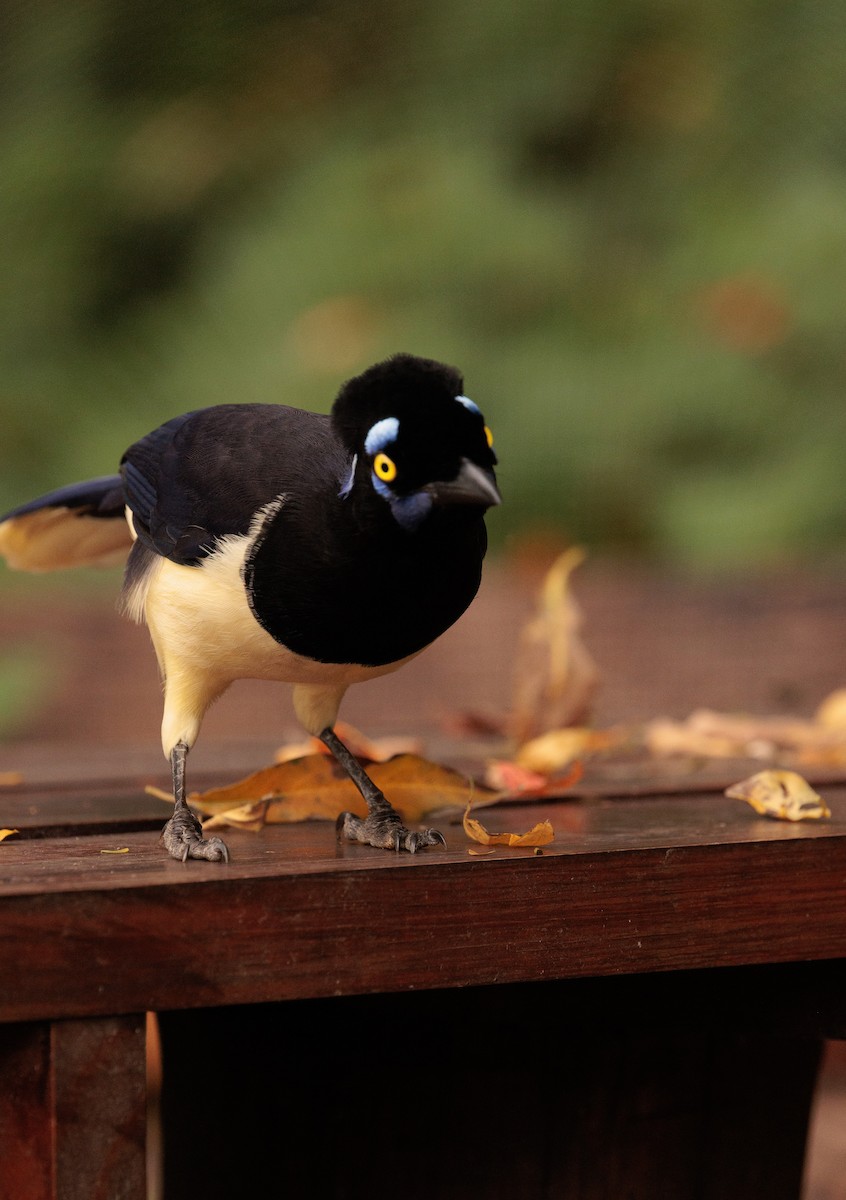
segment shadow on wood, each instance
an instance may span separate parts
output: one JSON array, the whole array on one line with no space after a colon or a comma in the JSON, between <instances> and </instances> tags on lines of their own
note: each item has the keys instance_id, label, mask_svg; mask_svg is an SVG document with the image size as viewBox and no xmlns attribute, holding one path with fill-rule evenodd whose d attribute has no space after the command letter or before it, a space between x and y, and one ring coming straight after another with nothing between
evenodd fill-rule
<instances>
[{"instance_id":1,"label":"shadow on wood","mask_svg":"<svg viewBox=\"0 0 846 1200\"><path fill-rule=\"evenodd\" d=\"M576 1200L795 1200L800 1194L807 1122L819 1057L820 1039L777 1030L768 1022L756 1033L753 1011L744 1012L743 973L709 972L679 980L607 980L603 989L589 981L324 1000L164 1014L165 1200L222 1200L236 1195L353 1198L407 1197L446 1200L516 1200L553 1196ZM723 998L709 1014L708 998L719 988ZM735 1003L738 1021L725 1020Z\"/></svg>"}]
</instances>

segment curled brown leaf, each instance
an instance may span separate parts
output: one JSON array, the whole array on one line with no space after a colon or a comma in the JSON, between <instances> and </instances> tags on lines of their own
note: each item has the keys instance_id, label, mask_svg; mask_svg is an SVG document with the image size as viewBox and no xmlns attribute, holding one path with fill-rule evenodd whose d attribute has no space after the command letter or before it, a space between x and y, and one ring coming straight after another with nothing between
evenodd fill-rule
<instances>
[{"instance_id":1,"label":"curled brown leaf","mask_svg":"<svg viewBox=\"0 0 846 1200\"><path fill-rule=\"evenodd\" d=\"M470 839L485 846L528 847L537 847L549 844L554 838L554 830L549 820L544 820L525 833L491 833L476 819L470 816L471 806L469 802L462 819L465 832Z\"/></svg>"}]
</instances>

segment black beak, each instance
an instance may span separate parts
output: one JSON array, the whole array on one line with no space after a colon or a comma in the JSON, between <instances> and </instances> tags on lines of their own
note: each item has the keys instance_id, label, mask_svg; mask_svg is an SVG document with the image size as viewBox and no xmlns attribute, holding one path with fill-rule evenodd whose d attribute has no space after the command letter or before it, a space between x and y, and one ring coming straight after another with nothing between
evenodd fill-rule
<instances>
[{"instance_id":1,"label":"black beak","mask_svg":"<svg viewBox=\"0 0 846 1200\"><path fill-rule=\"evenodd\" d=\"M494 480L492 473L464 458L457 476L452 481L440 481L428 485L425 489L438 504L472 504L488 508L502 503L502 498Z\"/></svg>"}]
</instances>

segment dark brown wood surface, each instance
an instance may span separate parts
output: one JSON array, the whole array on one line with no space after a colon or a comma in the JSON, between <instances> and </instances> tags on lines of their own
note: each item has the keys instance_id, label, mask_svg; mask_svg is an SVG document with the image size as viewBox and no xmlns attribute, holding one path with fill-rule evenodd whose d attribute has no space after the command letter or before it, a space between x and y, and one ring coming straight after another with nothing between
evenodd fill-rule
<instances>
[{"instance_id":1,"label":"dark brown wood surface","mask_svg":"<svg viewBox=\"0 0 846 1200\"><path fill-rule=\"evenodd\" d=\"M144 1018L128 1017L85 1021L65 1020L0 1026L0 1200L137 1200L144 1195L145 1093Z\"/></svg>"},{"instance_id":2,"label":"dark brown wood surface","mask_svg":"<svg viewBox=\"0 0 846 1200\"><path fill-rule=\"evenodd\" d=\"M503 850L475 858L460 826L444 825L450 848L409 856L337 844L331 824L311 823L230 834L231 864L169 861L152 831L6 841L0 855L0 926L5 968L0 978L0 1020L25 1020L385 991L846 957L846 788L828 788L832 820L791 824L758 818L747 805L715 794L501 806L479 812L491 830L523 829L548 816L556 830L555 842L538 855L529 850Z\"/></svg>"},{"instance_id":3,"label":"dark brown wood surface","mask_svg":"<svg viewBox=\"0 0 846 1200\"><path fill-rule=\"evenodd\" d=\"M793 1200L799 1194L805 1133L821 1038L846 1036L846 785L832 772L817 779L834 815L830 821L790 825L766 820L720 792L757 764L731 763L694 771L677 763L628 763L588 774L567 801L491 807L476 814L493 830L523 829L548 816L557 834L541 856L519 849L472 857L460 825L438 820L450 846L412 858L336 843L331 825L311 824L229 834L230 865L167 860L156 835L167 808L143 793L144 783L168 783L157 745L159 693L146 636L85 596L64 609L4 608L0 628L12 641L55 637L62 666L53 700L0 753L0 771L22 771L24 783L0 790L0 825L21 829L0 847L0 1147L0 1200L143 1199L142 1013L160 1012L164 1052L165 1200L273 1194L386 1197L397 1193L468 1198L566 1196L572 1200L748 1200ZM829 690L846 682L846 585L837 579L698 584L609 571L600 564L578 581L588 642L603 672L596 713L599 723L685 715L696 707L809 714ZM511 654L532 590L493 569L487 588L459 627L398 676L354 693L345 714L370 733L425 733L430 757L480 766L490 747L441 741L459 709L504 712L509 700ZM264 765L291 726L282 689L245 684L214 709L191 763L191 786L204 786Z\"/></svg>"}]
</instances>

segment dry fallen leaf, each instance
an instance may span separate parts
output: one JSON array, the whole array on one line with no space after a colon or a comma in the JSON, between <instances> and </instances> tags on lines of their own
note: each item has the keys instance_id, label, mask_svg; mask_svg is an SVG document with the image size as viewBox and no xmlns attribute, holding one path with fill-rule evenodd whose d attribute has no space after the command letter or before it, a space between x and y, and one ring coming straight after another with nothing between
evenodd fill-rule
<instances>
[{"instance_id":1,"label":"dry fallen leaf","mask_svg":"<svg viewBox=\"0 0 846 1200\"><path fill-rule=\"evenodd\" d=\"M538 797L543 795L557 797L574 785L583 777L584 770L582 762L578 760L570 764L569 770L563 775L556 774L548 775L530 770L518 763L505 760L492 760L488 765L485 772L485 783L491 788L510 797Z\"/></svg>"},{"instance_id":2,"label":"dry fallen leaf","mask_svg":"<svg viewBox=\"0 0 846 1200\"><path fill-rule=\"evenodd\" d=\"M565 727L585 720L599 679L597 668L581 637L582 614L570 590L570 576L586 555L580 547L572 547L557 558L547 573L541 588L536 614L521 631L515 660L512 714L514 736L520 744L547 730Z\"/></svg>"},{"instance_id":3,"label":"dry fallen leaf","mask_svg":"<svg viewBox=\"0 0 846 1200\"><path fill-rule=\"evenodd\" d=\"M831 814L823 799L815 793L805 779L795 772L787 770L767 770L758 773L726 789L726 796L746 801L759 814L781 820L796 821L811 819L829 818Z\"/></svg>"},{"instance_id":4,"label":"dry fallen leaf","mask_svg":"<svg viewBox=\"0 0 846 1200\"><path fill-rule=\"evenodd\" d=\"M694 712L683 722L666 719L657 719L647 724L644 734L647 747L655 755L683 754L704 757L786 759L801 764L834 764L846 762L846 729L802 718L727 714L702 709Z\"/></svg>"},{"instance_id":5,"label":"dry fallen leaf","mask_svg":"<svg viewBox=\"0 0 846 1200\"><path fill-rule=\"evenodd\" d=\"M700 732L687 723L664 718L657 718L647 723L644 730L644 740L647 748L652 755L659 757L675 755L686 755L695 757L734 758L748 756L744 744L727 737L717 737L709 733Z\"/></svg>"},{"instance_id":6,"label":"dry fallen leaf","mask_svg":"<svg viewBox=\"0 0 846 1200\"><path fill-rule=\"evenodd\" d=\"M0 829L0 842L1 842L9 837L19 833L20 832L16 829L3 828L5 829Z\"/></svg>"},{"instance_id":7,"label":"dry fallen leaf","mask_svg":"<svg viewBox=\"0 0 846 1200\"><path fill-rule=\"evenodd\" d=\"M493 760L487 764L485 772L485 782L490 787L514 795L538 795L545 791L549 783L548 777L507 760Z\"/></svg>"},{"instance_id":8,"label":"dry fallen leaf","mask_svg":"<svg viewBox=\"0 0 846 1200\"><path fill-rule=\"evenodd\" d=\"M586 727L573 727L553 730L535 738L521 746L515 760L520 766L548 777L577 760L622 742L627 735L617 730L599 730Z\"/></svg>"},{"instance_id":9,"label":"dry fallen leaf","mask_svg":"<svg viewBox=\"0 0 846 1200\"><path fill-rule=\"evenodd\" d=\"M299 759L273 765L229 786L189 795L190 804L202 813L211 816L216 825L229 824L255 832L265 824L296 822L311 819L335 820L341 811L352 811L363 817L367 812L365 802L346 774L334 760L325 755L310 755ZM368 765L368 774L408 822L419 821L436 812L462 811L471 795L476 805L486 806L495 803L504 794L475 783L463 774L415 755L398 755L386 762Z\"/></svg>"},{"instance_id":10,"label":"dry fallen leaf","mask_svg":"<svg viewBox=\"0 0 846 1200\"><path fill-rule=\"evenodd\" d=\"M203 823L203 828L210 830L227 827L241 829L247 832L258 833L268 822L269 799L245 804L219 813L206 819Z\"/></svg>"},{"instance_id":11,"label":"dry fallen leaf","mask_svg":"<svg viewBox=\"0 0 846 1200\"><path fill-rule=\"evenodd\" d=\"M129 847L122 847L118 848L104 848L100 850L100 854L114 854L121 855L129 853Z\"/></svg>"},{"instance_id":12,"label":"dry fallen leaf","mask_svg":"<svg viewBox=\"0 0 846 1200\"><path fill-rule=\"evenodd\" d=\"M836 730L846 733L846 688L839 688L828 695L820 704L815 714L815 721L827 729Z\"/></svg>"},{"instance_id":13,"label":"dry fallen leaf","mask_svg":"<svg viewBox=\"0 0 846 1200\"><path fill-rule=\"evenodd\" d=\"M423 751L421 739L408 736L400 736L371 739L353 726L339 721L335 727L336 733L355 756L373 762L383 762L399 754L419 754ZM313 737L281 747L274 756L275 762L285 762L314 754L331 755L328 748L319 738Z\"/></svg>"},{"instance_id":14,"label":"dry fallen leaf","mask_svg":"<svg viewBox=\"0 0 846 1200\"><path fill-rule=\"evenodd\" d=\"M480 822L470 816L471 804L468 802L463 819L463 825L465 832L470 839L486 846L529 847L537 847L549 844L554 839L554 830L549 820L542 821L524 834L512 833L490 834Z\"/></svg>"}]
</instances>

